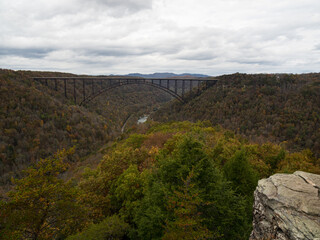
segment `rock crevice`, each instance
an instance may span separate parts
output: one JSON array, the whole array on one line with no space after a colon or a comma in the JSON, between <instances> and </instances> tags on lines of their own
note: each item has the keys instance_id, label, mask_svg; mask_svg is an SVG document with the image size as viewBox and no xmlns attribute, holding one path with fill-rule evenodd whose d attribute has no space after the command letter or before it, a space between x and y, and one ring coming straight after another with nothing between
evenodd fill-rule
<instances>
[{"instance_id":1,"label":"rock crevice","mask_svg":"<svg viewBox=\"0 0 320 240\"><path fill-rule=\"evenodd\" d=\"M320 175L298 171L293 174L276 174L266 179L260 180L254 194L255 200L253 214L253 230L250 237L251 240L273 239L286 240L312 240L320 238L320 199L319 195L320 185Z\"/></svg>"}]
</instances>

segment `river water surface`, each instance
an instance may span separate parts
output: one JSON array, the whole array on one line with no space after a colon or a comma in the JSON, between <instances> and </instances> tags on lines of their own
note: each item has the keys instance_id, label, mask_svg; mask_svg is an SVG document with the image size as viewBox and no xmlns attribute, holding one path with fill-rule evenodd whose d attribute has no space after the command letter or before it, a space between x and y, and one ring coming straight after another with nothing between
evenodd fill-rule
<instances>
[{"instance_id":1,"label":"river water surface","mask_svg":"<svg viewBox=\"0 0 320 240\"><path fill-rule=\"evenodd\" d=\"M149 116L147 115L143 115L145 116L140 117L137 122L137 124L141 124L146 122Z\"/></svg>"}]
</instances>

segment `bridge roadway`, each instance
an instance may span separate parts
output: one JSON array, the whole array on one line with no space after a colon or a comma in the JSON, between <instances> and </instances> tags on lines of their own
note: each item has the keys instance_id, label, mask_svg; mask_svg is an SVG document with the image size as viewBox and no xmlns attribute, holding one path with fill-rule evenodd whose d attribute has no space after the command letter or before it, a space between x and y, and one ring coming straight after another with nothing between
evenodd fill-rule
<instances>
[{"instance_id":1,"label":"bridge roadway","mask_svg":"<svg viewBox=\"0 0 320 240\"><path fill-rule=\"evenodd\" d=\"M151 86L163 90L180 101L185 102L185 93L188 91L194 91L195 86L198 93L201 89L205 89L216 84L218 80L214 78L146 78L126 76L108 76L106 77L35 77L34 80L39 82L58 91L63 90L66 98L71 94L74 100L75 104L83 105L91 101L98 96L114 88L122 86L135 84ZM79 95L82 95L80 101L77 101Z\"/></svg>"}]
</instances>

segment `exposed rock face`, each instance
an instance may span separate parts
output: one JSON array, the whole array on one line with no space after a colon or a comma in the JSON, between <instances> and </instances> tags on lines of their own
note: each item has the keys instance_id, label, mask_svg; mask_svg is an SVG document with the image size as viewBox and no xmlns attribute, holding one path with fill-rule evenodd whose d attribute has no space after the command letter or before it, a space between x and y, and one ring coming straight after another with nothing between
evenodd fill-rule
<instances>
[{"instance_id":1,"label":"exposed rock face","mask_svg":"<svg viewBox=\"0 0 320 240\"><path fill-rule=\"evenodd\" d=\"M253 214L253 230L250 237L251 240L273 239L284 240L320 240L320 175L298 171L293 174L276 174L266 179L260 180L254 194L255 198Z\"/></svg>"}]
</instances>

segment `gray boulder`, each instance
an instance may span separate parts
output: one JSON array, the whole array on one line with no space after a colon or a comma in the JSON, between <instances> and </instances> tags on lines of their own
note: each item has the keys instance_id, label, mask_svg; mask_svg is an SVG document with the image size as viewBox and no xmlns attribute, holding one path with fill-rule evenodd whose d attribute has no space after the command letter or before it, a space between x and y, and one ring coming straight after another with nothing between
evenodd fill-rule
<instances>
[{"instance_id":1,"label":"gray boulder","mask_svg":"<svg viewBox=\"0 0 320 240\"><path fill-rule=\"evenodd\" d=\"M255 200L253 214L253 230L250 237L251 240L273 239L286 240L314 240L320 238L320 175L298 171L293 174L276 174L266 179L260 180L254 194Z\"/></svg>"}]
</instances>

